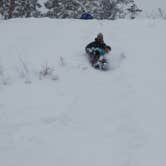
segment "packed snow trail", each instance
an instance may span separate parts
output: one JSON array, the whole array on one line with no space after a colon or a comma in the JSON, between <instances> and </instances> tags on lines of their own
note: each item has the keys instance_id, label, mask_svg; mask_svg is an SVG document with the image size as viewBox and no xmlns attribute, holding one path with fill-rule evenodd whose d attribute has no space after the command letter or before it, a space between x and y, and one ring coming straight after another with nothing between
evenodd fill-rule
<instances>
[{"instance_id":1,"label":"packed snow trail","mask_svg":"<svg viewBox=\"0 0 166 166\"><path fill-rule=\"evenodd\" d=\"M0 28L0 35L1 37L0 46L1 53L0 58L0 165L7 166L34 166L38 165L79 166L105 165L124 166L145 166L149 165L153 166L166 164L165 153L165 106L166 91L165 86L166 82L165 73L165 44L166 40L165 31L166 25L165 21L159 20L141 20L95 21L36 19L15 19L7 21L2 21ZM103 32L106 43L112 46L112 51L110 55L111 70L106 72L95 70L90 66L84 54L84 48L86 44L93 40L95 36L99 32Z\"/></svg>"}]
</instances>

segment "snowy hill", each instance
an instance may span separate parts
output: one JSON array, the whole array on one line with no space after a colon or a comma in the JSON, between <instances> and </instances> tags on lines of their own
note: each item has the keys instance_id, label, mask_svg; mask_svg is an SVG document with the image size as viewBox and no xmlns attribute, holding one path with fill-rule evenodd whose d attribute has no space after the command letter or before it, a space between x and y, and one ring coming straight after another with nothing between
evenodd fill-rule
<instances>
[{"instance_id":1,"label":"snowy hill","mask_svg":"<svg viewBox=\"0 0 166 166\"><path fill-rule=\"evenodd\" d=\"M139 17L142 16L140 17L147 18L159 18L164 17L162 18L166 19L166 1L164 0L156 0L158 1L152 0L154 1L150 0L135 0L136 3L138 7L142 9L143 10Z\"/></svg>"},{"instance_id":2,"label":"snowy hill","mask_svg":"<svg viewBox=\"0 0 166 166\"><path fill-rule=\"evenodd\" d=\"M166 165L165 155L166 151L165 116L166 105L165 101L166 97L166 81L165 48L166 38L165 34L166 24L165 20L139 20L95 21L36 19L13 19L8 21L1 21L0 26L0 34L1 38L0 43L0 102L0 165L5 166L43 166L48 165L67 166L99 166L103 165L124 166L151 166ZM112 46L112 52L108 56L111 66L111 70L107 72L101 72L93 69L89 64L84 53L84 48L86 44L92 41L98 32L103 32L106 43Z\"/></svg>"},{"instance_id":3,"label":"snowy hill","mask_svg":"<svg viewBox=\"0 0 166 166\"><path fill-rule=\"evenodd\" d=\"M164 0L156 0L158 1L152 0L154 1L150 0L135 0L135 1L138 5L139 7L147 11L150 11L155 10L159 8L162 8L166 10L166 1Z\"/></svg>"}]
</instances>

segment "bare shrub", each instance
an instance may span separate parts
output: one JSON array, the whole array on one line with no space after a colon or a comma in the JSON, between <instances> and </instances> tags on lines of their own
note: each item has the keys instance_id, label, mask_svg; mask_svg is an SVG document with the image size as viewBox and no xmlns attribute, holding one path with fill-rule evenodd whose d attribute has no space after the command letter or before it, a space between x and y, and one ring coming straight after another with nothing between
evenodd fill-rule
<instances>
[{"instance_id":1,"label":"bare shrub","mask_svg":"<svg viewBox=\"0 0 166 166\"><path fill-rule=\"evenodd\" d=\"M46 65L43 65L39 73L39 79L42 80L44 78L46 78L54 80L58 80L59 79L58 75L55 74L55 68L53 67L49 67L48 64L44 64Z\"/></svg>"}]
</instances>

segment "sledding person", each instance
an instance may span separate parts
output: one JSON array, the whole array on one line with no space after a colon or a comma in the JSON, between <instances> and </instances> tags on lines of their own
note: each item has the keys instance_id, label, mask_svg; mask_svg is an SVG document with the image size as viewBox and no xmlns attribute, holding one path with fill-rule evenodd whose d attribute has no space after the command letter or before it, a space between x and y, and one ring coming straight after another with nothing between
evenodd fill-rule
<instances>
[{"instance_id":1,"label":"sledding person","mask_svg":"<svg viewBox=\"0 0 166 166\"><path fill-rule=\"evenodd\" d=\"M110 52L111 51L111 47L107 45L104 43L103 34L101 33L99 33L95 39L96 40L92 42L87 45L85 49L87 54L88 54L90 61L92 64L92 66L97 67L99 66L99 62L102 61L106 60L104 58L104 56L105 54Z\"/></svg>"}]
</instances>

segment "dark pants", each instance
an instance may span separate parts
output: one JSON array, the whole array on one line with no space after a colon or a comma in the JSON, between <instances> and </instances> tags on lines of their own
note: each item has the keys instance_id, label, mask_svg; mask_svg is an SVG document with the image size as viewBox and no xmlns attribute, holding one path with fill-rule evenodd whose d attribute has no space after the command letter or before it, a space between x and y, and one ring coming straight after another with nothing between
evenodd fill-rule
<instances>
[{"instance_id":1,"label":"dark pants","mask_svg":"<svg viewBox=\"0 0 166 166\"><path fill-rule=\"evenodd\" d=\"M99 52L97 51L93 52L89 52L87 48L86 51L86 52L91 63L93 65L99 60L100 56Z\"/></svg>"}]
</instances>

